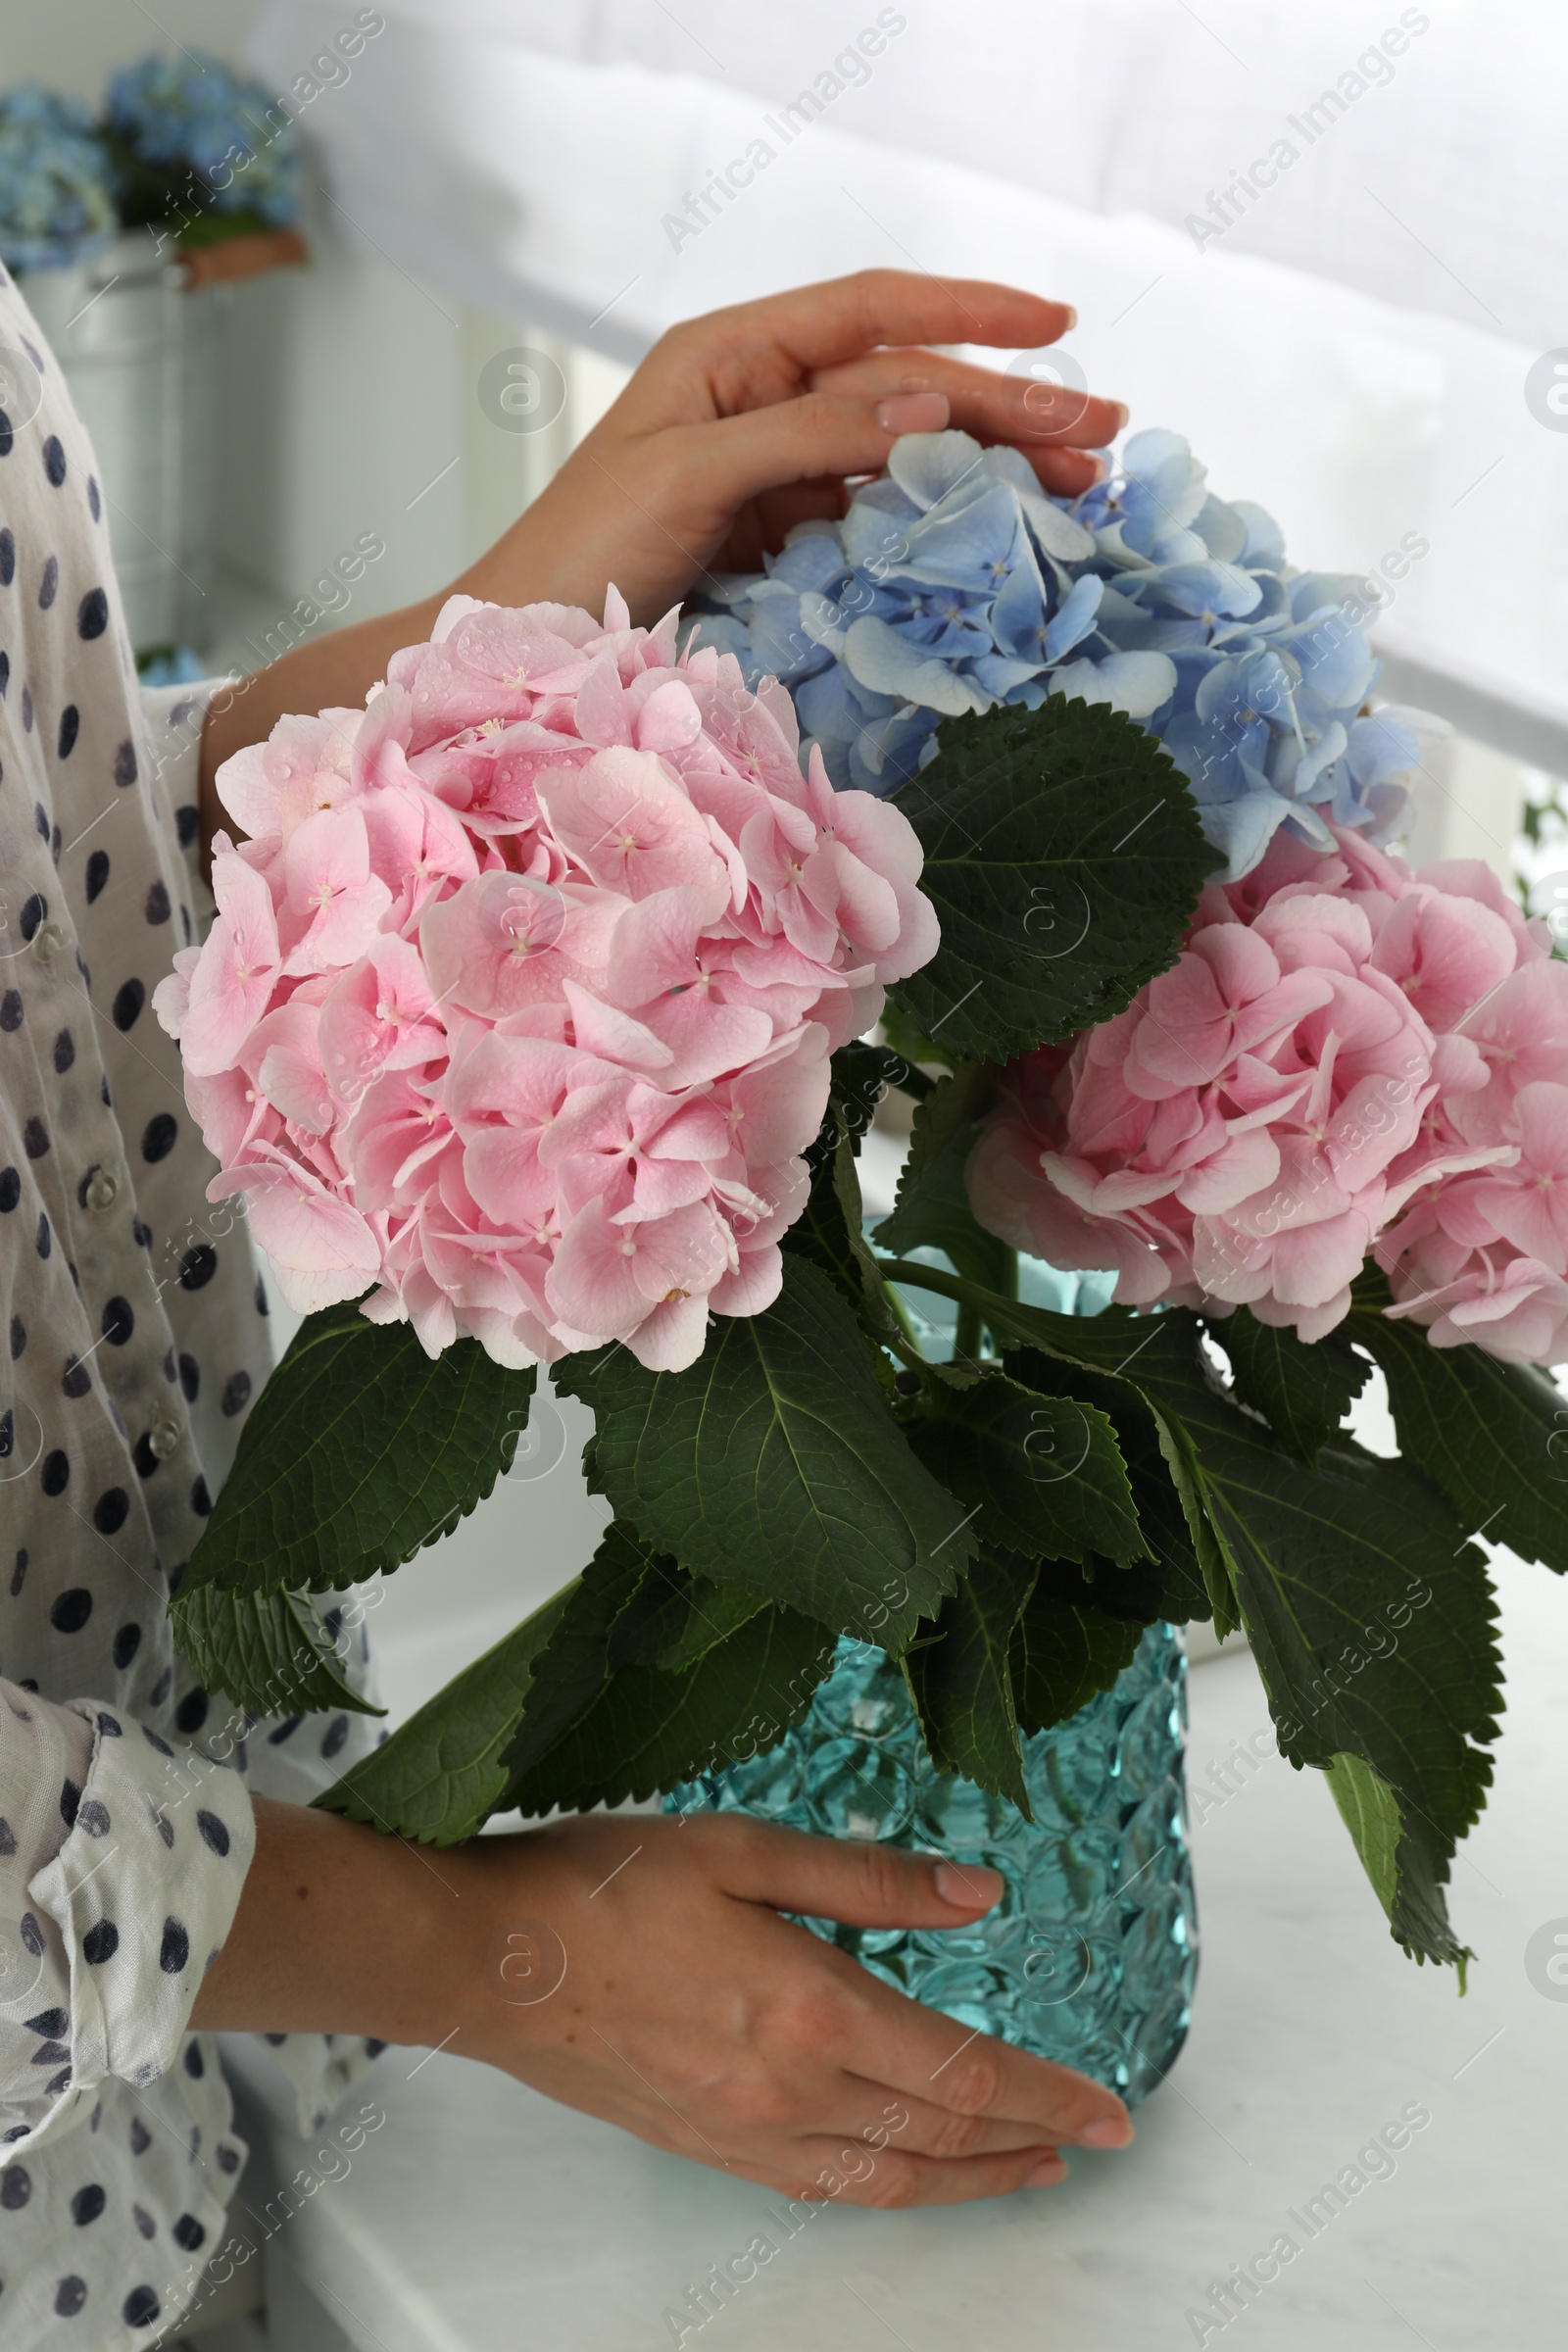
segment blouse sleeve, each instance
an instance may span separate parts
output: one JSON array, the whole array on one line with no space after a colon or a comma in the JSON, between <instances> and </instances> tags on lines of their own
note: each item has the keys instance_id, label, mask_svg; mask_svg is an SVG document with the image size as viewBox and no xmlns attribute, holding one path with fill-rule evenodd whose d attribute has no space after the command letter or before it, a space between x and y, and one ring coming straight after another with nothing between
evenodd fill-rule
<instances>
[{"instance_id":1,"label":"blouse sleeve","mask_svg":"<svg viewBox=\"0 0 1568 2352\"><path fill-rule=\"evenodd\" d=\"M145 2087L175 2063L202 1978L228 1934L254 1848L251 1800L239 1772L189 1741L173 1744L131 1716L84 1697L58 1705L0 1678L0 2140L44 2139L106 2076Z\"/></svg>"},{"instance_id":2,"label":"blouse sleeve","mask_svg":"<svg viewBox=\"0 0 1568 2352\"><path fill-rule=\"evenodd\" d=\"M167 821L172 823L190 874L198 919L204 930L214 908L200 870L199 778L201 742L208 707L219 692L235 682L232 676L217 676L186 684L139 689L153 755L151 788Z\"/></svg>"}]
</instances>

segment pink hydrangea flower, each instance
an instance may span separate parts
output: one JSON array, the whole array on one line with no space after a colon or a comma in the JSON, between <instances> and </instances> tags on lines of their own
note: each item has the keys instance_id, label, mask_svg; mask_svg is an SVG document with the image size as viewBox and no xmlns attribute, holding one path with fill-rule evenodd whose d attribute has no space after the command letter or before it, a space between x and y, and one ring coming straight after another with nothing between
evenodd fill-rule
<instances>
[{"instance_id":1,"label":"pink hydrangea flower","mask_svg":"<svg viewBox=\"0 0 1568 2352\"><path fill-rule=\"evenodd\" d=\"M1351 1283L1370 1254L1390 1272L1396 1314L1426 1323L1435 1346L1472 1343L1517 1360L1568 1361L1568 966L1550 960L1544 926L1528 922L1485 865L1454 860L1416 871L1348 832L1326 856L1280 833L1261 864L1237 884L1209 884L1177 965L1146 986L1130 1008L1064 1048L1043 1049L1014 1065L967 1163L968 1194L978 1219L1004 1240L1065 1268L1114 1270L1121 1303L1181 1302L1223 1313L1238 1304L1311 1341L1331 1331L1348 1311Z\"/></svg>"},{"instance_id":2,"label":"pink hydrangea flower","mask_svg":"<svg viewBox=\"0 0 1568 2352\"><path fill-rule=\"evenodd\" d=\"M468 1333L510 1365L620 1340L651 1368L682 1369L702 1351L709 1313L755 1314L778 1295L781 1236L805 1204L805 1151L824 1115L831 1052L877 1019L884 986L928 961L940 938L913 830L898 809L861 792L834 793L815 753L803 776L793 706L772 680L747 693L735 658L698 647L677 659L674 612L652 631L634 628L613 590L603 621L555 604L511 611L451 598L426 644L398 653L365 710L287 719L219 771L219 795L249 840L216 843L217 922L154 995L160 1019L182 1043L188 1102L222 1166L210 1197L241 1192L289 1302L304 1311L362 1295L372 1320L409 1320L432 1354Z\"/></svg>"}]
</instances>

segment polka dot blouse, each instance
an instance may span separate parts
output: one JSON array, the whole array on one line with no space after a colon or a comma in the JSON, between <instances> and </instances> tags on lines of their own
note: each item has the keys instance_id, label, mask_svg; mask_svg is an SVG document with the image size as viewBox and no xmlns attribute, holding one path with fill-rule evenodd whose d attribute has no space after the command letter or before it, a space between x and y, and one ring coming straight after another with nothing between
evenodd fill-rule
<instances>
[{"instance_id":1,"label":"polka dot blouse","mask_svg":"<svg viewBox=\"0 0 1568 2352\"><path fill-rule=\"evenodd\" d=\"M172 1647L167 1612L270 1361L266 1295L233 1205L205 1201L213 1164L184 1107L176 1049L150 1012L151 992L195 931L196 763L205 700L200 689L140 693L110 559L108 502L63 375L15 286L0 270L0 337L14 416L0 411L0 2338L7 2350L150 2343L196 2294L245 2155L212 2038L186 2030L201 1976L228 1933L255 1838L248 1788L306 1802L372 1741L365 1717L254 1718L202 1685ZM280 2046L309 2130L367 2062L368 2045L349 2037L290 2036Z\"/></svg>"}]
</instances>

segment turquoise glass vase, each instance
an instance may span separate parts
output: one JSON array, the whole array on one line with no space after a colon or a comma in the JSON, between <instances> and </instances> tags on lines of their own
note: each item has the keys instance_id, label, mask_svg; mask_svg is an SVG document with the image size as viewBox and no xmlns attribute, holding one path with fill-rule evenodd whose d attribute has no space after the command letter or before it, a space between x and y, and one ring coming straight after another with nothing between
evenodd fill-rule
<instances>
[{"instance_id":1,"label":"turquoise glass vase","mask_svg":"<svg viewBox=\"0 0 1568 2352\"><path fill-rule=\"evenodd\" d=\"M803 1721L764 1753L688 1782L665 1794L666 1811L734 1810L815 1834L878 1839L994 1868L1006 1884L999 1904L970 1927L946 1931L867 1930L810 1917L801 1923L896 1987L961 2023L1091 2075L1136 2105L1164 2078L1181 2050L1188 2029L1199 1952L1185 1788L1186 1653L1181 1635L1161 1622L1148 1627L1129 1667L1075 1716L1023 1741L1024 1779L1034 1816L931 1763L904 1674L879 1646L845 1638ZM1114 1275L1064 1272L1026 1256L1017 1259L1019 1298L1063 1313L1096 1314L1110 1300ZM900 1301L921 1352L938 1362L954 1354L956 1310L941 1296L901 1285ZM939 1249L917 1248L906 1255L952 1271Z\"/></svg>"},{"instance_id":2,"label":"turquoise glass vase","mask_svg":"<svg viewBox=\"0 0 1568 2352\"><path fill-rule=\"evenodd\" d=\"M899 1989L974 2028L1094 2076L1135 2105L1172 2066L1186 2036L1197 1963L1197 1926L1183 1779L1186 1658L1181 1639L1170 1625L1154 1624L1115 1685L1064 1723L1024 1740L1024 1778L1035 1817L930 1763L904 1675L878 1646L845 1640L805 1719L766 1752L683 1785L666 1795L666 1810L735 1810L816 1834L881 1839L994 1868L1007 1888L996 1907L969 1927L944 1931L867 1930L812 1918L802 1923Z\"/></svg>"}]
</instances>

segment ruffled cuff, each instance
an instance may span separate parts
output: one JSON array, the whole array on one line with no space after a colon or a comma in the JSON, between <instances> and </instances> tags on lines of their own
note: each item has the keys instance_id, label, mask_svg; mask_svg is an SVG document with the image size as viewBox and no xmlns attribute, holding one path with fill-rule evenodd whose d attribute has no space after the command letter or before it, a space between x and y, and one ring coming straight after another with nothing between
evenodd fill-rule
<instances>
[{"instance_id":1,"label":"ruffled cuff","mask_svg":"<svg viewBox=\"0 0 1568 2352\"><path fill-rule=\"evenodd\" d=\"M8 2044L16 2034L41 2037L62 2064L9 2121L32 2137L56 2127L64 2108L110 2075L145 2086L175 2064L203 1976L229 1932L255 1846L254 1819L248 1790L236 1770L191 1745L174 1746L132 1717L85 1698L55 1707L28 1694L23 1701L40 1744L34 1760L45 1799L58 1792L53 1855L39 1838L26 1889L43 1951L37 1997L6 2005ZM51 1741L83 1771L78 1783L67 1767L62 1781ZM34 2054L27 2070L45 2068Z\"/></svg>"},{"instance_id":2,"label":"ruffled cuff","mask_svg":"<svg viewBox=\"0 0 1568 2352\"><path fill-rule=\"evenodd\" d=\"M94 1750L91 1728L78 1714L1 1682L4 1706L0 1714L0 2141L10 2142L44 2129L55 2115L75 2104L71 2026L71 1968L65 1940L54 1917L32 1897L30 1882L72 1834Z\"/></svg>"}]
</instances>

